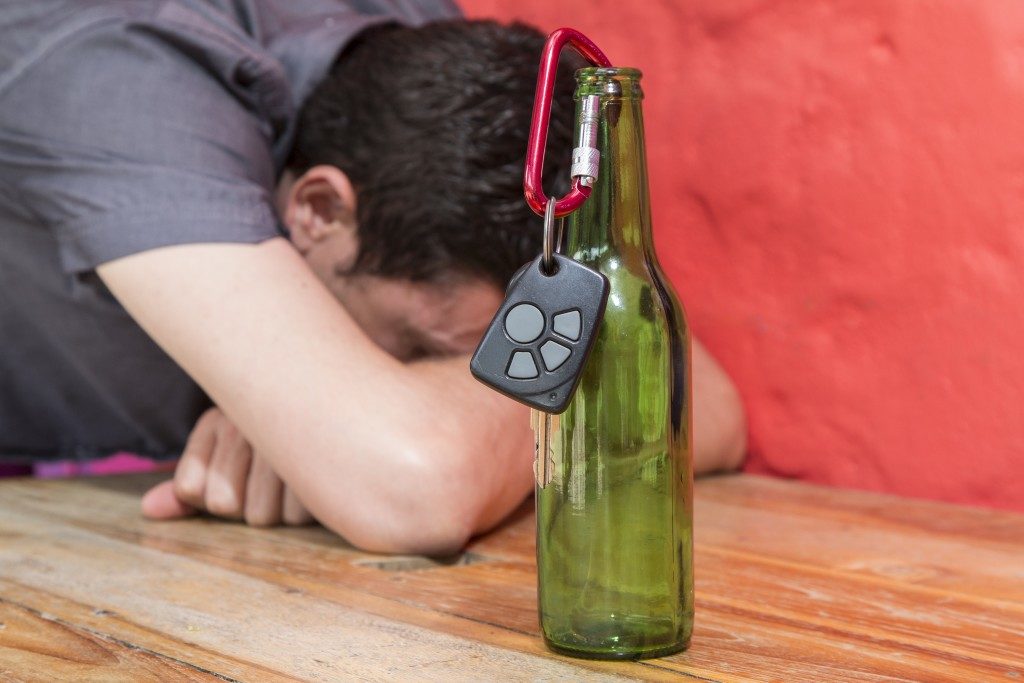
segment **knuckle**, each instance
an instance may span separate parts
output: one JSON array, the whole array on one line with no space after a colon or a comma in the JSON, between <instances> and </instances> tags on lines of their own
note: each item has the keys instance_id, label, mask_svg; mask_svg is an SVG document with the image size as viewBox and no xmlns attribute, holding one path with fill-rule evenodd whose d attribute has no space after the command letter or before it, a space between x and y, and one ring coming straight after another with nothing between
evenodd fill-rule
<instances>
[{"instance_id":1,"label":"knuckle","mask_svg":"<svg viewBox=\"0 0 1024 683\"><path fill-rule=\"evenodd\" d=\"M222 414L218 408L212 407L205 411L200 417L196 424L196 429L202 428L207 429L214 427L216 423Z\"/></svg>"},{"instance_id":2,"label":"knuckle","mask_svg":"<svg viewBox=\"0 0 1024 683\"><path fill-rule=\"evenodd\" d=\"M205 485L205 477L199 476L183 476L177 472L173 481L173 489L178 498L191 502L199 501L203 497Z\"/></svg>"},{"instance_id":3,"label":"knuckle","mask_svg":"<svg viewBox=\"0 0 1024 683\"><path fill-rule=\"evenodd\" d=\"M304 510L289 510L284 516L283 522L289 526L303 526L311 522L312 520L311 516Z\"/></svg>"},{"instance_id":4,"label":"knuckle","mask_svg":"<svg viewBox=\"0 0 1024 683\"><path fill-rule=\"evenodd\" d=\"M245 512L245 520L248 525L256 527L269 527L278 524L278 519L273 510L267 509L255 509L251 510L247 509Z\"/></svg>"},{"instance_id":5,"label":"knuckle","mask_svg":"<svg viewBox=\"0 0 1024 683\"><path fill-rule=\"evenodd\" d=\"M186 502L198 500L202 497L202 489L193 481L182 481L178 478L175 478L173 486L176 496Z\"/></svg>"},{"instance_id":6,"label":"knuckle","mask_svg":"<svg viewBox=\"0 0 1024 683\"><path fill-rule=\"evenodd\" d=\"M232 442L240 438L240 433L233 423L225 419L218 424L218 436L228 442Z\"/></svg>"},{"instance_id":7,"label":"knuckle","mask_svg":"<svg viewBox=\"0 0 1024 683\"><path fill-rule=\"evenodd\" d=\"M232 491L226 490L216 490L207 495L205 508L211 513L218 516L227 517L236 517L240 516L241 510L241 504L239 499Z\"/></svg>"}]
</instances>

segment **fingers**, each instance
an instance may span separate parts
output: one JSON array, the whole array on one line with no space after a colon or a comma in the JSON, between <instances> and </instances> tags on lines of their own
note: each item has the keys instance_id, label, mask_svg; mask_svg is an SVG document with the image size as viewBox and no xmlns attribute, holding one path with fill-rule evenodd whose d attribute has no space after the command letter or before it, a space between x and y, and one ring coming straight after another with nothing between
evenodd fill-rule
<instances>
[{"instance_id":1,"label":"fingers","mask_svg":"<svg viewBox=\"0 0 1024 683\"><path fill-rule=\"evenodd\" d=\"M217 428L221 415L219 409L211 408L204 413L197 422L190 435L175 471L173 489L179 501L193 507L200 508L204 506L204 499L208 466L212 456L217 437Z\"/></svg>"},{"instance_id":2,"label":"fingers","mask_svg":"<svg viewBox=\"0 0 1024 683\"><path fill-rule=\"evenodd\" d=\"M244 512L246 489L252 456L251 448L240 432L230 422L223 420L218 427L216 441L207 471L205 494L204 498L206 510L217 516L235 519L242 519Z\"/></svg>"},{"instance_id":3,"label":"fingers","mask_svg":"<svg viewBox=\"0 0 1024 683\"><path fill-rule=\"evenodd\" d=\"M245 496L244 511L244 520L251 526L273 526L281 523L283 515L282 511L284 491L284 485L282 481L270 468L265 459L258 456L253 457L252 463L249 470Z\"/></svg>"},{"instance_id":4,"label":"fingers","mask_svg":"<svg viewBox=\"0 0 1024 683\"><path fill-rule=\"evenodd\" d=\"M290 489L286 488L283 495L282 512L282 521L286 524L292 526L301 526L310 524L315 521L311 514L307 511L305 507L291 491Z\"/></svg>"},{"instance_id":5,"label":"fingers","mask_svg":"<svg viewBox=\"0 0 1024 683\"><path fill-rule=\"evenodd\" d=\"M143 515L151 519L173 519L191 515L195 513L196 509L180 501L175 493L173 480L169 480L159 484L148 491L142 499L141 504Z\"/></svg>"},{"instance_id":6,"label":"fingers","mask_svg":"<svg viewBox=\"0 0 1024 683\"><path fill-rule=\"evenodd\" d=\"M234 425L216 408L210 408L196 423L177 467L173 481L156 486L143 497L142 506L144 515L154 519L168 519L185 516L203 510L220 517L242 519L252 526L272 526L283 522L290 525L305 525L315 521L302 503L291 493L265 460L254 456L250 445Z\"/></svg>"}]
</instances>

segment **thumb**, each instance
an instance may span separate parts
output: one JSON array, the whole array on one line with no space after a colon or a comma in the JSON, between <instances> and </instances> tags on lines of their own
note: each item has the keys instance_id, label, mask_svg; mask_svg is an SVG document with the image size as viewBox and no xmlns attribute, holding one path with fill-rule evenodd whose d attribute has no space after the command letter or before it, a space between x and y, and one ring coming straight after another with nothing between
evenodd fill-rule
<instances>
[{"instance_id":1,"label":"thumb","mask_svg":"<svg viewBox=\"0 0 1024 683\"><path fill-rule=\"evenodd\" d=\"M180 518L194 514L196 509L178 500L174 492L172 479L159 484L148 491L142 498L141 507L143 515L148 518L162 520Z\"/></svg>"}]
</instances>

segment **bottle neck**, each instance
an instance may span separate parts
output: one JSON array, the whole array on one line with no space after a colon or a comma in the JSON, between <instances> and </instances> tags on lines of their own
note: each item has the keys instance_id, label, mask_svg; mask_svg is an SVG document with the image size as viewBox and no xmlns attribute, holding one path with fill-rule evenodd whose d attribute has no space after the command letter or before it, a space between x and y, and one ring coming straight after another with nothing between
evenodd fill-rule
<instances>
[{"instance_id":1,"label":"bottle neck","mask_svg":"<svg viewBox=\"0 0 1024 683\"><path fill-rule=\"evenodd\" d=\"M577 72L577 121L580 116L584 97L595 95L600 98L597 144L600 154L599 172L590 196L578 210L569 216L567 253L584 262L594 262L614 258L627 262L643 262L652 244L642 107L642 92L639 85L640 73L634 69L612 68L586 68Z\"/></svg>"}]
</instances>

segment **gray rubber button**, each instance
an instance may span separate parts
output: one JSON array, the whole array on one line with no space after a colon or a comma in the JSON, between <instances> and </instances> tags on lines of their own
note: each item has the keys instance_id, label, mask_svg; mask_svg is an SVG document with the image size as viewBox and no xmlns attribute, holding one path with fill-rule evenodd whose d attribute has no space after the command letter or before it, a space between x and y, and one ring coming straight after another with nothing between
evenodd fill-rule
<instances>
[{"instance_id":1,"label":"gray rubber button","mask_svg":"<svg viewBox=\"0 0 1024 683\"><path fill-rule=\"evenodd\" d=\"M548 371L554 371L566 361L571 353L570 349L552 340L547 340L540 348L541 355L545 366Z\"/></svg>"},{"instance_id":2,"label":"gray rubber button","mask_svg":"<svg viewBox=\"0 0 1024 683\"><path fill-rule=\"evenodd\" d=\"M555 315L553 319L553 331L562 336L574 340L578 340L581 332L581 316L579 311L575 310Z\"/></svg>"},{"instance_id":3,"label":"gray rubber button","mask_svg":"<svg viewBox=\"0 0 1024 683\"><path fill-rule=\"evenodd\" d=\"M518 343L528 343L537 339L543 331L545 323L542 311L531 303L520 303L509 310L505 318L505 330L509 337Z\"/></svg>"},{"instance_id":4,"label":"gray rubber button","mask_svg":"<svg viewBox=\"0 0 1024 683\"><path fill-rule=\"evenodd\" d=\"M515 351L512 356L510 364L507 371L507 375L511 378L518 379L527 379L536 378L539 374L538 368L531 354L526 351Z\"/></svg>"}]
</instances>

